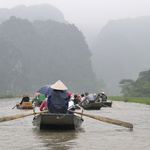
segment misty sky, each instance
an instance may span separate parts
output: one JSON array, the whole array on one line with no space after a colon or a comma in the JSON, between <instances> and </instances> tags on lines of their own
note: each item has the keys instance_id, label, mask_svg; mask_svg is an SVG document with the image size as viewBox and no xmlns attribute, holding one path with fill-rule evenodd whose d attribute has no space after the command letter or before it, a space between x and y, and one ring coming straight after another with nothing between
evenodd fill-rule
<instances>
[{"instance_id":1,"label":"misty sky","mask_svg":"<svg viewBox=\"0 0 150 150\"><path fill-rule=\"evenodd\" d=\"M97 35L103 26L110 20L122 19L127 18L135 18L141 16L150 16L150 0L0 0L0 8L11 8L20 5L31 6L29 5L48 3L58 8L64 15L66 20L74 24L82 31L84 35L88 35L88 34L92 36Z\"/></svg>"}]
</instances>

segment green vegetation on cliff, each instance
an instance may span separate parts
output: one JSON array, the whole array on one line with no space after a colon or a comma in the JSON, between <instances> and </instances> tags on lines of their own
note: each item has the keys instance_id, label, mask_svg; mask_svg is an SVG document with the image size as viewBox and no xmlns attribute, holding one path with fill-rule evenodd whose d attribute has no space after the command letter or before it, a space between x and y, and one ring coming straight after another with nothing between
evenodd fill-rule
<instances>
[{"instance_id":1,"label":"green vegetation on cliff","mask_svg":"<svg viewBox=\"0 0 150 150\"><path fill-rule=\"evenodd\" d=\"M33 93L35 92L44 85L52 84L56 82L57 80L61 80L67 86L70 91L75 92L85 92L87 91L94 92L101 88L101 84L98 82L92 69L91 58L92 55L90 51L83 35L76 26L69 24L61 23L54 21L50 20L44 21L37 21L31 22L26 19L22 19L14 17L11 17L10 19L4 22L0 26L0 53L1 51L0 60L0 84L0 93L7 94L13 93L11 94Z\"/></svg>"}]
</instances>

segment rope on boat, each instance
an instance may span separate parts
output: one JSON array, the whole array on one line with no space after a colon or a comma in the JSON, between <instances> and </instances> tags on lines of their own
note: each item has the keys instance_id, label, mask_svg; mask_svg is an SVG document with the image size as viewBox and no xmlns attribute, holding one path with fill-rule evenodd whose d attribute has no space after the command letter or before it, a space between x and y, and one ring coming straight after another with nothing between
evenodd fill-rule
<instances>
[{"instance_id":1,"label":"rope on boat","mask_svg":"<svg viewBox=\"0 0 150 150\"><path fill-rule=\"evenodd\" d=\"M57 115L56 119L61 119L67 115L65 113L64 115L60 117L58 116Z\"/></svg>"}]
</instances>

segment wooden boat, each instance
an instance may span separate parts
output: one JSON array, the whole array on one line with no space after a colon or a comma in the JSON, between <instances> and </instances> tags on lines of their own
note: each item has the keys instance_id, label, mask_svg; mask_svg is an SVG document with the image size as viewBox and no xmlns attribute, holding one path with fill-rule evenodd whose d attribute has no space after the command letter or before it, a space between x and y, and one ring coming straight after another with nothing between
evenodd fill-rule
<instances>
[{"instance_id":1,"label":"wooden boat","mask_svg":"<svg viewBox=\"0 0 150 150\"><path fill-rule=\"evenodd\" d=\"M49 129L53 130L52 129L62 130L66 129L64 130L75 130L80 128L82 123L83 123L83 121L82 117L76 116L78 115L70 114L59 114L47 113L43 113L38 115L33 118L33 125L34 125L39 129Z\"/></svg>"},{"instance_id":2,"label":"wooden boat","mask_svg":"<svg viewBox=\"0 0 150 150\"><path fill-rule=\"evenodd\" d=\"M91 103L84 103L80 106L84 109L89 110L100 110L103 105L101 102L95 102Z\"/></svg>"},{"instance_id":3,"label":"wooden boat","mask_svg":"<svg viewBox=\"0 0 150 150\"><path fill-rule=\"evenodd\" d=\"M102 107L111 107L112 106L112 102L107 101L105 102L101 102L103 103Z\"/></svg>"},{"instance_id":4,"label":"wooden boat","mask_svg":"<svg viewBox=\"0 0 150 150\"><path fill-rule=\"evenodd\" d=\"M17 104L16 105L17 108L20 109L33 109L32 102L24 102L20 105L19 103Z\"/></svg>"}]
</instances>

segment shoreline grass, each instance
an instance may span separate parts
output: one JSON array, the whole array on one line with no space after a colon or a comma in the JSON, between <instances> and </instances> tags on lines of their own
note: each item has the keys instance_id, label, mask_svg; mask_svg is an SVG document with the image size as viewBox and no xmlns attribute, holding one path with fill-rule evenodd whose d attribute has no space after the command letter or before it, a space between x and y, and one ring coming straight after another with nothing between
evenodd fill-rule
<instances>
[{"instance_id":1,"label":"shoreline grass","mask_svg":"<svg viewBox=\"0 0 150 150\"><path fill-rule=\"evenodd\" d=\"M150 97L129 97L115 96L109 96L108 99L118 101L131 102L139 103L146 104L150 105Z\"/></svg>"},{"instance_id":2,"label":"shoreline grass","mask_svg":"<svg viewBox=\"0 0 150 150\"><path fill-rule=\"evenodd\" d=\"M9 94L0 94L0 99L15 98L21 97L19 95Z\"/></svg>"},{"instance_id":3,"label":"shoreline grass","mask_svg":"<svg viewBox=\"0 0 150 150\"><path fill-rule=\"evenodd\" d=\"M130 97L116 96L108 96L108 100L111 99L109 100L121 101L128 102L132 102L146 104L150 105L150 97ZM22 96L20 95L6 94L0 94L0 99L13 98L17 98Z\"/></svg>"},{"instance_id":4,"label":"shoreline grass","mask_svg":"<svg viewBox=\"0 0 150 150\"><path fill-rule=\"evenodd\" d=\"M0 99L10 98L14 98L17 97L12 94L0 94Z\"/></svg>"}]
</instances>

